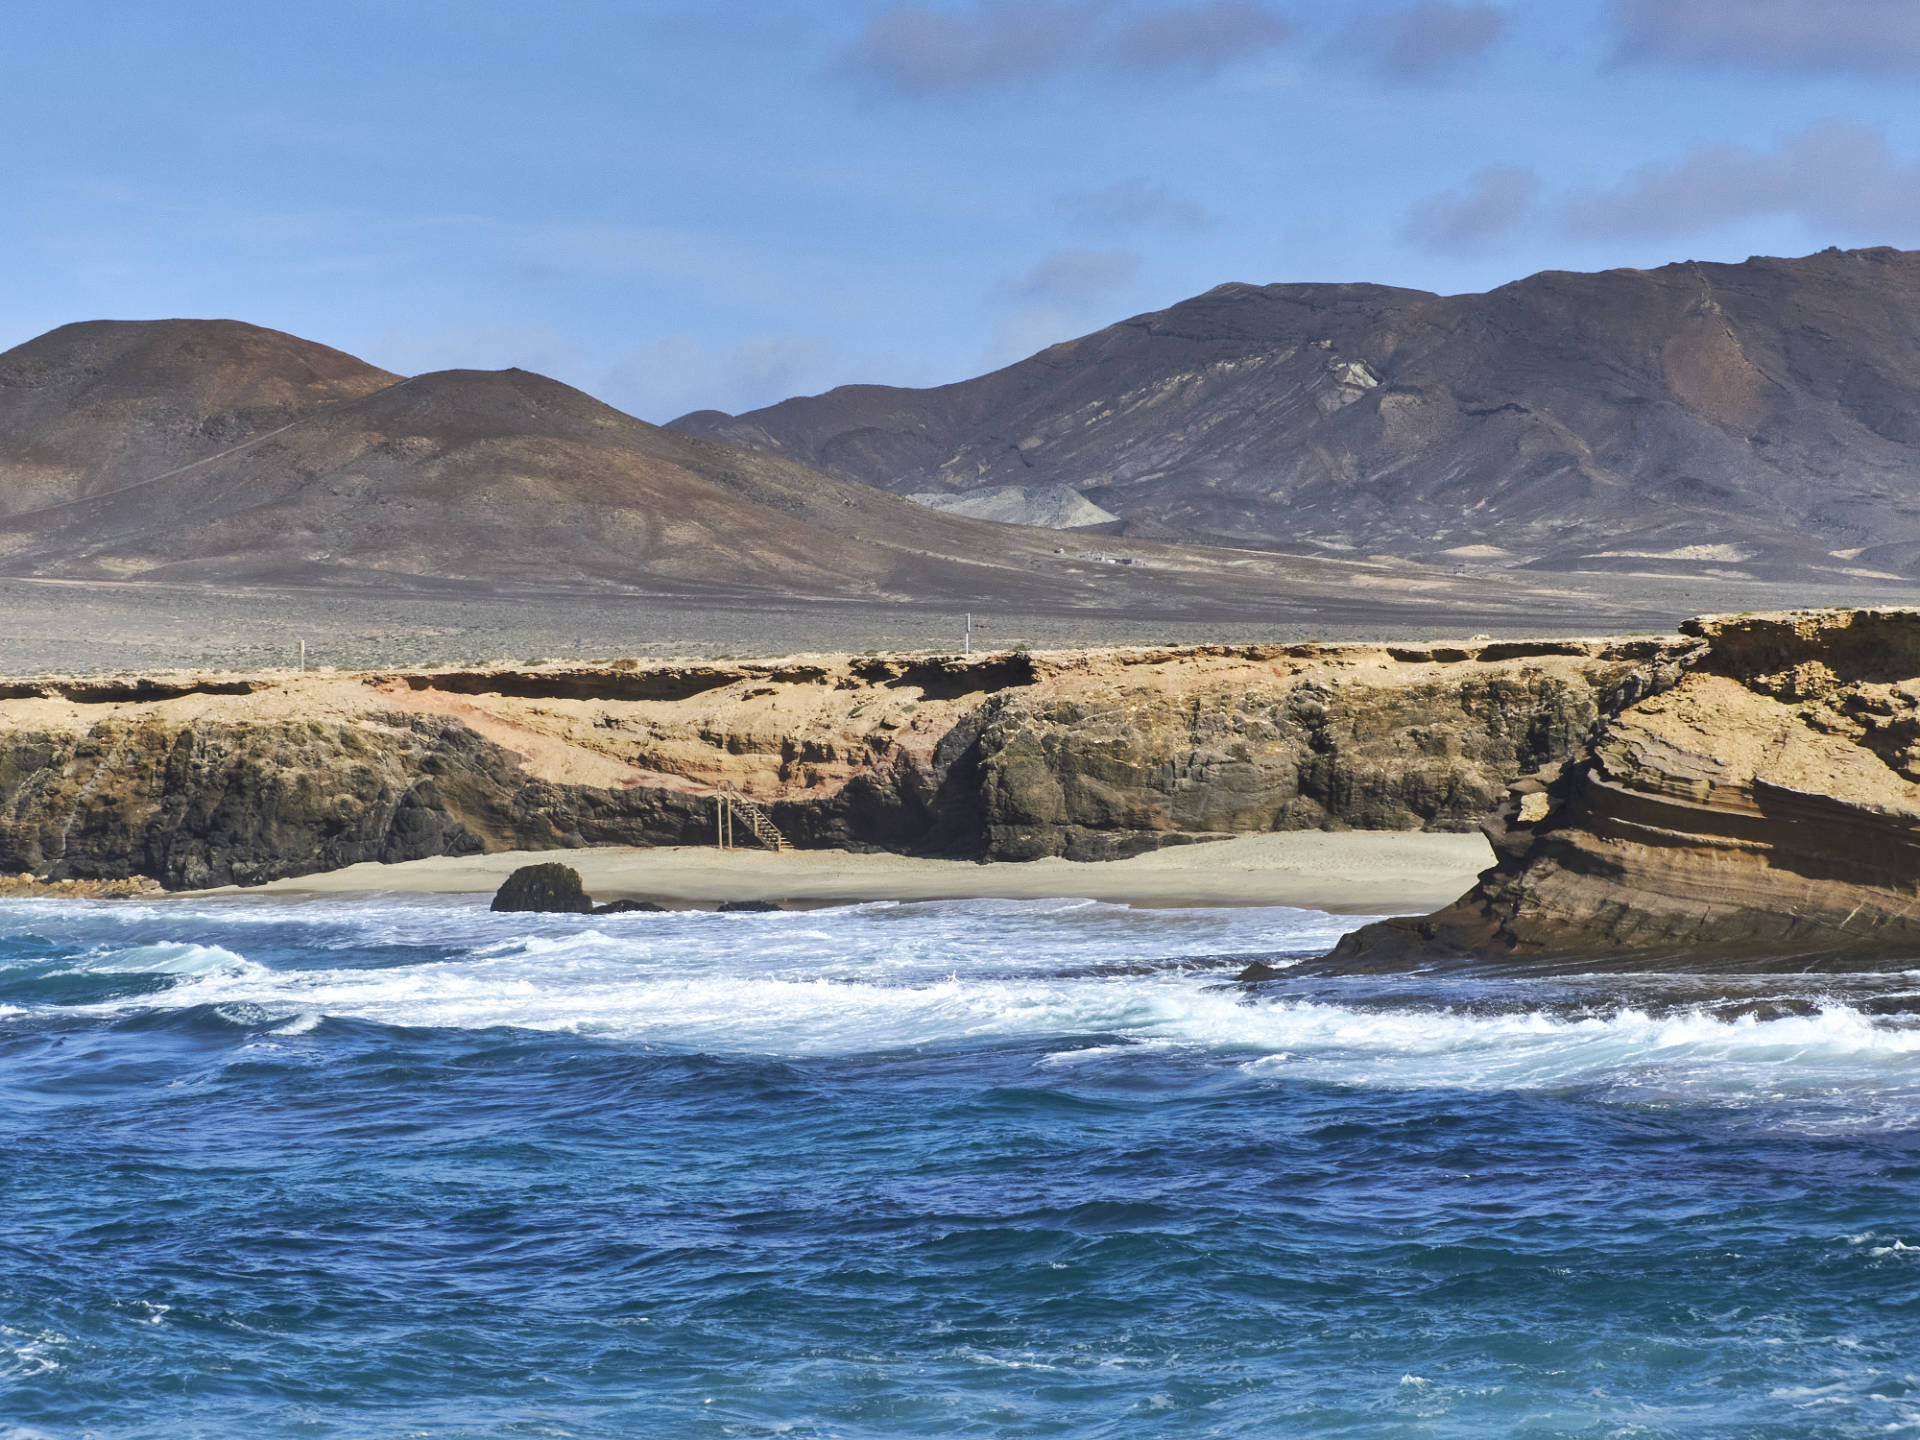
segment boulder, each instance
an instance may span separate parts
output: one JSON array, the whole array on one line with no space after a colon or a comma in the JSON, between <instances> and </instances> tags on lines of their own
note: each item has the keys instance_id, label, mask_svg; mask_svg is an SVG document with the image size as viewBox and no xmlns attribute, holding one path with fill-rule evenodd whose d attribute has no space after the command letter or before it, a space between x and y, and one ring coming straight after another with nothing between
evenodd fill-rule
<instances>
[{"instance_id":1,"label":"boulder","mask_svg":"<svg viewBox=\"0 0 1920 1440\"><path fill-rule=\"evenodd\" d=\"M584 890L579 872L555 861L520 867L512 872L496 894L490 908L498 912L524 912L593 913L593 903Z\"/></svg>"},{"instance_id":2,"label":"boulder","mask_svg":"<svg viewBox=\"0 0 1920 1440\"><path fill-rule=\"evenodd\" d=\"M667 908L654 902L628 899L622 899L594 906L591 913L598 915L608 915L630 913L665 913Z\"/></svg>"},{"instance_id":3,"label":"boulder","mask_svg":"<svg viewBox=\"0 0 1920 1440\"><path fill-rule=\"evenodd\" d=\"M1282 969L1271 966L1262 961L1253 961L1235 975L1235 982L1243 984L1256 984L1268 982L1282 978L1286 972Z\"/></svg>"}]
</instances>

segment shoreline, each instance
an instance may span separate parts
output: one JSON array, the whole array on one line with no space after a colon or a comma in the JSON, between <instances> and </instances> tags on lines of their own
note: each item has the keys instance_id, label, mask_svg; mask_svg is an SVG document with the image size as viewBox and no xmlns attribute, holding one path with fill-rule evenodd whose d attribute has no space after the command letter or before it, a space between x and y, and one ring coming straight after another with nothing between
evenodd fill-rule
<instances>
[{"instance_id":1,"label":"shoreline","mask_svg":"<svg viewBox=\"0 0 1920 1440\"><path fill-rule=\"evenodd\" d=\"M603 847L432 858L395 864L365 863L253 886L182 892L195 898L340 895L379 892L418 895L491 895L516 867L556 860L577 869L595 901L648 900L672 908L702 908L725 902L772 902L799 908L872 902L983 899L1083 899L1148 908L1272 905L1354 914L1412 914L1432 909L1456 899L1494 859L1485 837L1475 834L1383 831L1271 832L1162 849L1123 860L1080 862L1057 859L985 863L830 850L770 851L705 847Z\"/></svg>"}]
</instances>

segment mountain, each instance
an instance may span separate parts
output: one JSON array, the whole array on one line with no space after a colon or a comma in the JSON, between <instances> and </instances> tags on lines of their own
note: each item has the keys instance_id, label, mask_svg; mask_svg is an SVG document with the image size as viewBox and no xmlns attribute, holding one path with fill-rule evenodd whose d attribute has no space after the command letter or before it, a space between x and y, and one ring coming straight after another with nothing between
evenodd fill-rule
<instances>
[{"instance_id":1,"label":"mountain","mask_svg":"<svg viewBox=\"0 0 1920 1440\"><path fill-rule=\"evenodd\" d=\"M525 591L589 587L701 602L876 601L1141 615L1334 616L1402 614L1428 624L1438 608L1475 625L1578 610L1579 596L1463 585L1450 577L1340 561L1305 561L1134 542L1124 555L1069 550L1057 532L949 514L772 455L650 425L549 378L518 370L440 372L402 379L324 346L236 321L170 321L72 324L0 355L0 577L315 585L444 585Z\"/></svg>"},{"instance_id":2,"label":"mountain","mask_svg":"<svg viewBox=\"0 0 1920 1440\"><path fill-rule=\"evenodd\" d=\"M607 582L695 591L909 593L990 586L1005 566L1052 553L1048 536L1009 545L1008 531L945 516L786 461L650 426L555 381L522 371L449 371L403 379L318 344L239 322L170 320L69 325L0 355L0 573L41 575L303 581L348 575L523 583Z\"/></svg>"},{"instance_id":3,"label":"mountain","mask_svg":"<svg viewBox=\"0 0 1920 1440\"><path fill-rule=\"evenodd\" d=\"M925 390L853 385L738 416L696 411L672 427L791 458L850 480L905 493L1020 485L1070 487L1125 522L1123 534L1311 553L1393 555L1455 567L1629 572L1797 580L1920 576L1920 254L1885 248L1589 274L1545 272L1484 294L1451 296L1366 284L1225 285L1163 311L1132 318L975 380Z\"/></svg>"},{"instance_id":4,"label":"mountain","mask_svg":"<svg viewBox=\"0 0 1920 1440\"><path fill-rule=\"evenodd\" d=\"M245 444L340 402L362 398L395 383L400 378L336 350L263 328L232 321L169 320L153 322L97 321L66 325L0 355L0 451L5 457L4 484L0 484L0 517L99 496Z\"/></svg>"}]
</instances>

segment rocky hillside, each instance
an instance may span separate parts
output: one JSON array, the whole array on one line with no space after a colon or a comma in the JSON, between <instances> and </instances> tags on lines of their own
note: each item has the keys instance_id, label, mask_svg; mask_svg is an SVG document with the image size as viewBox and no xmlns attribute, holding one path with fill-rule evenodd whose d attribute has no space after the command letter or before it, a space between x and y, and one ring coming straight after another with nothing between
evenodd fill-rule
<instances>
[{"instance_id":1,"label":"rocky hillside","mask_svg":"<svg viewBox=\"0 0 1920 1440\"><path fill-rule=\"evenodd\" d=\"M70 325L0 356L0 565L12 574L280 581L351 576L546 583L609 581L666 586L683 593L907 593L990 583L1009 563L999 534L785 462L654 428L554 381L524 372L445 372L401 379L321 346L234 321L164 321ZM1036 539L1013 569L1048 552Z\"/></svg>"},{"instance_id":2,"label":"rocky hillside","mask_svg":"<svg viewBox=\"0 0 1920 1440\"><path fill-rule=\"evenodd\" d=\"M1448 564L1813 579L1920 576L1920 253L1873 250L1587 274L1543 273L1482 295L1443 296L1373 285L1226 285L1164 311L1136 317L979 379L923 391L856 385L735 417L703 411L674 422L677 428L793 458L842 477L906 493L1008 485L1070 486L1126 522L1128 534L1334 553L1382 553Z\"/></svg>"},{"instance_id":3,"label":"rocky hillside","mask_svg":"<svg viewBox=\"0 0 1920 1440\"><path fill-rule=\"evenodd\" d=\"M55 679L0 682L0 868L60 881L150 876L173 888L262 881L350 864L503 849L710 842L716 786L729 783L762 804L796 843L1007 859L1115 857L1210 836L1306 827L1469 830L1501 797L1510 781L1575 750L1638 667L1670 653L1671 641L1561 641L1454 647L1247 647L952 658L808 657L769 664L647 664L398 673Z\"/></svg>"},{"instance_id":4,"label":"rocky hillside","mask_svg":"<svg viewBox=\"0 0 1920 1440\"><path fill-rule=\"evenodd\" d=\"M1463 957L1509 961L1591 960L1605 955L1659 965L1775 960L1783 964L1910 963L1920 948L1920 612L1837 611L1706 619L1689 627L1701 642L1691 656L1661 658L1616 694L1644 696L1610 719L1575 760L1521 780L1489 830L1500 863L1454 906L1430 916L1372 926L1344 940L1334 957L1366 966Z\"/></svg>"},{"instance_id":5,"label":"rocky hillside","mask_svg":"<svg viewBox=\"0 0 1920 1440\"><path fill-rule=\"evenodd\" d=\"M1437 572L1347 561L1306 562L1134 542L1123 557L1086 553L1049 532L937 511L778 457L649 425L555 381L523 371L448 371L403 379L298 338L231 321L98 322L68 326L0 355L0 576L90 580L568 591L598 589L686 602L932 604L954 613L982 609L1283 620L1364 616L1389 628L1431 626L1438 615L1468 631L1556 623L1594 612L1592 598L1567 593L1554 582L1488 585Z\"/></svg>"}]
</instances>

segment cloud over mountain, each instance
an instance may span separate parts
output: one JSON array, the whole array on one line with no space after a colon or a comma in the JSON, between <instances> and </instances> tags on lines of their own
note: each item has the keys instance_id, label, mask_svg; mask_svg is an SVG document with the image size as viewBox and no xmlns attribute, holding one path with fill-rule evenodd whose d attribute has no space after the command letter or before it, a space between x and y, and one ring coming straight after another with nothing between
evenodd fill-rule
<instances>
[{"instance_id":1,"label":"cloud over mountain","mask_svg":"<svg viewBox=\"0 0 1920 1440\"><path fill-rule=\"evenodd\" d=\"M1545 187L1541 175L1527 167L1495 166L1480 170L1463 190L1448 190L1427 197L1411 206L1402 228L1402 238L1416 247L1438 253L1475 253L1509 233L1533 212Z\"/></svg>"},{"instance_id":2,"label":"cloud over mountain","mask_svg":"<svg viewBox=\"0 0 1920 1440\"><path fill-rule=\"evenodd\" d=\"M1765 148L1723 142L1698 146L1673 159L1638 166L1612 183L1549 193L1543 176L1526 166L1492 166L1477 172L1465 187L1433 193L1410 206L1400 231L1403 243L1437 254L1476 254L1490 249L1529 221L1545 231L1587 241L1685 236L1744 221L1792 217L1822 234L1871 243L1910 244L1920 237L1920 163L1898 157L1879 129L1838 119L1820 122Z\"/></svg>"},{"instance_id":3,"label":"cloud over mountain","mask_svg":"<svg viewBox=\"0 0 1920 1440\"><path fill-rule=\"evenodd\" d=\"M1796 216L1823 230L1888 241L1911 237L1920 226L1920 165L1898 159L1879 130L1834 119L1786 138L1770 151L1723 143L1698 147L1674 161L1643 166L1611 186L1573 195L1566 209L1566 228L1581 237L1667 236L1688 233L1759 216Z\"/></svg>"}]
</instances>

